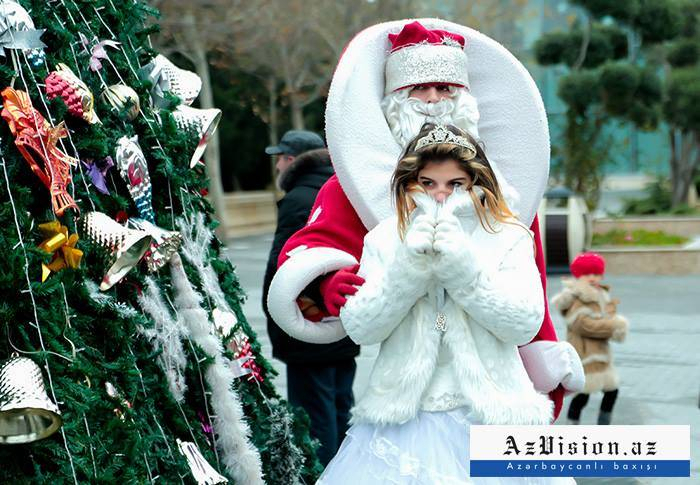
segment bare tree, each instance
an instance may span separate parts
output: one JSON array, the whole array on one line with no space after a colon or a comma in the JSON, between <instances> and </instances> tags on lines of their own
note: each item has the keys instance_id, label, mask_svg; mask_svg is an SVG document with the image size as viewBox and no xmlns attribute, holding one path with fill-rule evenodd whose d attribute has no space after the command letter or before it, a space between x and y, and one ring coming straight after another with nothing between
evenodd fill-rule
<instances>
[{"instance_id":1,"label":"bare tree","mask_svg":"<svg viewBox=\"0 0 700 485\"><path fill-rule=\"evenodd\" d=\"M319 38L313 27L314 19L307 13L315 7L304 0L272 0L263 8L259 8L249 20L254 23L258 30L265 33L264 38L252 45L237 45L234 50L235 60L240 67L265 79L271 89L281 85L281 95L288 102L293 129L301 129L305 127L303 112L305 107L325 95L332 71L333 52ZM273 119L277 116L271 112L269 117ZM276 94L271 92L270 96L275 98Z\"/></svg>"},{"instance_id":2,"label":"bare tree","mask_svg":"<svg viewBox=\"0 0 700 485\"><path fill-rule=\"evenodd\" d=\"M340 2L332 0L318 0L308 7L307 14L311 21L311 28L331 50L335 61L340 57L344 48L356 34L368 27L378 23L401 19L414 17L424 3L416 0L365 0L361 2ZM433 11L435 9L426 9L426 12Z\"/></svg>"},{"instance_id":3,"label":"bare tree","mask_svg":"<svg viewBox=\"0 0 700 485\"><path fill-rule=\"evenodd\" d=\"M194 66L195 70L202 80L202 88L198 99L202 109L215 108L211 83L208 54L216 48L229 42L232 35L247 29L246 15L254 8L253 2L242 0L208 0L196 3L184 0L159 0L152 2L161 12L161 35L154 38L157 45L162 52L167 53L177 52L190 60ZM216 132L210 139L204 157L210 181L209 197L213 204L218 218L222 223L219 230L219 236L225 237L226 215L220 171L220 157L218 136Z\"/></svg>"},{"instance_id":4,"label":"bare tree","mask_svg":"<svg viewBox=\"0 0 700 485\"><path fill-rule=\"evenodd\" d=\"M354 35L362 29L379 22L410 16L417 2L413 0L397 0L342 2L334 0L319 0L312 2L301 0L271 0L265 8L260 8L250 20L260 30L267 33L265 41L254 45L252 52L240 48L236 50L237 60L248 72L263 73L268 78L275 77L282 88L280 96L288 102L293 129L304 129L304 112L305 107L326 95L334 67L344 48Z\"/></svg>"}]
</instances>

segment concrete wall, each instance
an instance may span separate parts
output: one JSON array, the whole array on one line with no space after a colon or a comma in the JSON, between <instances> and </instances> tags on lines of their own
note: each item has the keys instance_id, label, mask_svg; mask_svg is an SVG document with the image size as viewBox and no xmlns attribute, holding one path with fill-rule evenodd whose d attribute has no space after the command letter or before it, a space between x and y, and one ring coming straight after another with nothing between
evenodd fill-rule
<instances>
[{"instance_id":1,"label":"concrete wall","mask_svg":"<svg viewBox=\"0 0 700 485\"><path fill-rule=\"evenodd\" d=\"M700 249L687 249L662 247L632 248L592 248L606 259L606 273L616 275L648 274L652 275L677 275L700 274Z\"/></svg>"},{"instance_id":2,"label":"concrete wall","mask_svg":"<svg viewBox=\"0 0 700 485\"><path fill-rule=\"evenodd\" d=\"M666 233L682 236L690 238L700 235L700 217L668 217L648 216L644 217L615 219L602 218L604 219L595 219L593 223L593 232L598 234L607 232L616 229L630 231L638 229L643 229L649 231L662 231Z\"/></svg>"},{"instance_id":3,"label":"concrete wall","mask_svg":"<svg viewBox=\"0 0 700 485\"><path fill-rule=\"evenodd\" d=\"M677 246L671 247L596 247L592 249L605 257L607 263L606 272L617 275L638 274L677 275L700 274L700 249L682 248ZM682 236L692 239L700 236L700 217L669 217L648 216L644 217L615 219L596 219L593 223L593 233L603 233L616 229L630 231L638 229L643 229L649 231L662 231L666 233Z\"/></svg>"},{"instance_id":4,"label":"concrete wall","mask_svg":"<svg viewBox=\"0 0 700 485\"><path fill-rule=\"evenodd\" d=\"M275 193L270 191L250 191L244 192L229 193L224 196L226 211L226 238L233 238L274 232L276 225L277 210L276 205L277 197Z\"/></svg>"}]
</instances>

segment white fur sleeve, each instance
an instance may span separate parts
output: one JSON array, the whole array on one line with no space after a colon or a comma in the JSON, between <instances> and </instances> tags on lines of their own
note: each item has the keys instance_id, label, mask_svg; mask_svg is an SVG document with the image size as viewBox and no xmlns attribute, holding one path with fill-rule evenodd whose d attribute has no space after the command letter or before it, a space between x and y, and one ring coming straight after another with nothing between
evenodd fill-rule
<instances>
[{"instance_id":1,"label":"white fur sleeve","mask_svg":"<svg viewBox=\"0 0 700 485\"><path fill-rule=\"evenodd\" d=\"M404 245L399 242L393 254L381 255L378 246L382 244L386 245L387 241L383 239L385 235L380 232L375 234L371 232L366 238L358 274L365 279L365 283L360 287L355 295L348 297L347 302L341 309L340 318L347 334L356 344L367 345L383 342L406 316L418 299L426 293L429 275L424 268L416 267L408 256Z\"/></svg>"},{"instance_id":2,"label":"white fur sleeve","mask_svg":"<svg viewBox=\"0 0 700 485\"><path fill-rule=\"evenodd\" d=\"M495 272L481 270L471 284L447 287L450 296L478 323L502 341L516 345L526 345L537 333L541 326L544 314L544 297L538 270L533 255L532 239L523 231L523 236L519 237L514 245L506 254ZM471 244L473 262L479 260L478 249Z\"/></svg>"}]
</instances>

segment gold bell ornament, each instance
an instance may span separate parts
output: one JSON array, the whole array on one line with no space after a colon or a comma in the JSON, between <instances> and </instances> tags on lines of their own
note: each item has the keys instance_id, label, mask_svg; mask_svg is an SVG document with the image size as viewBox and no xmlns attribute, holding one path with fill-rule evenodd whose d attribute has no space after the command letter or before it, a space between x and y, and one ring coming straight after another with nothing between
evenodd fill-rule
<instances>
[{"instance_id":1,"label":"gold bell ornament","mask_svg":"<svg viewBox=\"0 0 700 485\"><path fill-rule=\"evenodd\" d=\"M61 414L55 403L48 397L44 383L41 370L37 364L29 358L14 355L0 364L0 444L17 444L30 443L48 437L58 430L62 424Z\"/></svg>"},{"instance_id":2,"label":"gold bell ornament","mask_svg":"<svg viewBox=\"0 0 700 485\"><path fill-rule=\"evenodd\" d=\"M107 270L100 285L100 290L105 291L121 280L140 260L152 243L152 237L144 231L127 228L101 212L89 212L83 220L83 231L88 238L103 248L108 255Z\"/></svg>"}]
</instances>

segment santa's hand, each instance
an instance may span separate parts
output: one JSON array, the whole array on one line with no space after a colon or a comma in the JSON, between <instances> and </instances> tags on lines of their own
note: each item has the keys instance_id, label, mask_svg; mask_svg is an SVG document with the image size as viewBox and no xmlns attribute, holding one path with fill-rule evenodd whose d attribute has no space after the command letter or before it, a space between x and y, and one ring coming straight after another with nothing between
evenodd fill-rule
<instances>
[{"instance_id":1,"label":"santa's hand","mask_svg":"<svg viewBox=\"0 0 700 485\"><path fill-rule=\"evenodd\" d=\"M406 233L405 240L405 245L408 255L416 262L427 263L427 258L433 254L433 248L435 228L435 222L434 218L426 214L420 214L413 220Z\"/></svg>"},{"instance_id":2,"label":"santa's hand","mask_svg":"<svg viewBox=\"0 0 700 485\"><path fill-rule=\"evenodd\" d=\"M463 286L471 282L475 279L478 273L472 250L472 243L464 232L458 219L453 215L449 214L439 218L436 227L433 248L436 255L434 269L438 280L447 288L457 285Z\"/></svg>"},{"instance_id":3,"label":"santa's hand","mask_svg":"<svg viewBox=\"0 0 700 485\"><path fill-rule=\"evenodd\" d=\"M301 311L304 318L307 320L314 322L318 322L329 315L321 309L319 307L314 300L308 297L304 296L297 297L297 304Z\"/></svg>"},{"instance_id":4,"label":"santa's hand","mask_svg":"<svg viewBox=\"0 0 700 485\"><path fill-rule=\"evenodd\" d=\"M359 268L359 264L343 268L338 271L321 282L320 290L324 300L324 304L329 315L339 317L340 310L347 300L347 296L354 295L358 290L357 286L364 284L365 280L356 274Z\"/></svg>"}]
</instances>

